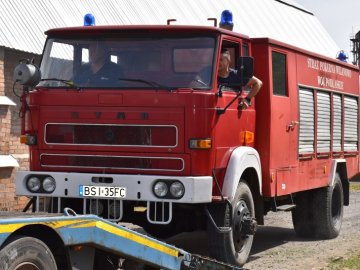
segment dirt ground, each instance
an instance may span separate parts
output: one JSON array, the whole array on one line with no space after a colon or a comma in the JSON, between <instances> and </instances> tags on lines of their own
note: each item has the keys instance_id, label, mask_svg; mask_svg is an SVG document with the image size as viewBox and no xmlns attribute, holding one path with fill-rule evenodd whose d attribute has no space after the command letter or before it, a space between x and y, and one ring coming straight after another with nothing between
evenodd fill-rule
<instances>
[{"instance_id":1,"label":"dirt ground","mask_svg":"<svg viewBox=\"0 0 360 270\"><path fill-rule=\"evenodd\" d=\"M351 256L360 251L360 192L352 192L350 196L350 206L344 208L344 217L340 235L336 239L315 241L310 239L305 239L297 237L292 226L291 213L270 213L266 218L265 222L266 226L261 226L257 232L251 255L248 262L244 267L250 269L280 269L284 270L305 269L325 269L330 261Z\"/></svg>"},{"instance_id":2,"label":"dirt ground","mask_svg":"<svg viewBox=\"0 0 360 270\"><path fill-rule=\"evenodd\" d=\"M291 216L291 212L269 213L265 218L265 226L259 226L254 242L252 251L248 261L244 268L254 270L276 269L279 270L292 270L301 269L314 270L327 269L327 266L330 261L348 257L360 251L360 191L350 193L350 206L344 208L344 217L340 235L336 239L328 240L314 240L301 238L297 237L293 229ZM207 245L206 234L203 232L194 232L196 233L183 234L174 238L171 242L177 246L181 247L190 252L206 255Z\"/></svg>"}]
</instances>

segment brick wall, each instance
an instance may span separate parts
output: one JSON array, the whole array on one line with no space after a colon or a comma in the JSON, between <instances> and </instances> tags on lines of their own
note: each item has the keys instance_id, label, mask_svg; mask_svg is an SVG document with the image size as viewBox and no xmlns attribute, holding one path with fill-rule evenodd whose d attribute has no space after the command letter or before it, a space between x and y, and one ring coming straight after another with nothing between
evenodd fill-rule
<instances>
[{"instance_id":1,"label":"brick wall","mask_svg":"<svg viewBox=\"0 0 360 270\"><path fill-rule=\"evenodd\" d=\"M0 154L5 155L11 155L16 158L19 164L19 168L0 167L0 211L21 210L24 206L28 199L24 197L15 197L15 175L17 170L24 170L28 169L29 165L28 150L27 146L19 143L19 138L21 130L21 120L19 116L20 104L19 98L13 93L13 85L14 81L13 74L14 69L21 59L36 59L35 63L39 63L39 55L32 54L2 47L0 47L0 96L4 95L8 97L18 105L14 106L0 106ZM22 90L22 86L17 85L15 91L19 96Z\"/></svg>"}]
</instances>

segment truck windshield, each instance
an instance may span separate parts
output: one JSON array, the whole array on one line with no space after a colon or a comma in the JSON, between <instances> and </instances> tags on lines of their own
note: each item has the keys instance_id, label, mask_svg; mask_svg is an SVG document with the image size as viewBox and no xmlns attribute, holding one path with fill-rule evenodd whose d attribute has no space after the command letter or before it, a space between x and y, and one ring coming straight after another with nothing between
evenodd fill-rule
<instances>
[{"instance_id":1,"label":"truck windshield","mask_svg":"<svg viewBox=\"0 0 360 270\"><path fill-rule=\"evenodd\" d=\"M64 39L48 38L41 63L41 81L38 86L53 88L69 88L73 87L94 89L99 88L129 89L134 88L139 89L174 89L181 88L210 89L213 81L213 69L215 46L215 37L200 37L144 37L92 39Z\"/></svg>"}]
</instances>

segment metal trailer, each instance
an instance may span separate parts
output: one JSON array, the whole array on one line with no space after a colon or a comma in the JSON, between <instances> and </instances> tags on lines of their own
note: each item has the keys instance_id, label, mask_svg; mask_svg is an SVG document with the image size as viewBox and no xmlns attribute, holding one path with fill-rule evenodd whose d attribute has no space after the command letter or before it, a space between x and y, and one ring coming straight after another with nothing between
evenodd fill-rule
<instances>
[{"instance_id":1,"label":"metal trailer","mask_svg":"<svg viewBox=\"0 0 360 270\"><path fill-rule=\"evenodd\" d=\"M139 265L148 265L151 269L194 270L242 270L240 268L196 255L191 254L183 250L117 224L109 222L94 215L77 215L67 208L63 215L53 215L45 213L24 213L0 212L0 270L29 270L70 269L74 270L81 269L120 269L119 261L123 261L126 269L126 262L131 262L127 269L139 269ZM110 267L105 265L110 263Z\"/></svg>"}]
</instances>

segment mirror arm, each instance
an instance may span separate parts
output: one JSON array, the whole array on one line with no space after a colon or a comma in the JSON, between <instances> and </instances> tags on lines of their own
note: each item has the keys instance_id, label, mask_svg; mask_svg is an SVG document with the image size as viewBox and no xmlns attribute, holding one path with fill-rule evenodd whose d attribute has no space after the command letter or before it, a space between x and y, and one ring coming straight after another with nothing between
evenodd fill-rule
<instances>
[{"instance_id":1,"label":"mirror arm","mask_svg":"<svg viewBox=\"0 0 360 270\"><path fill-rule=\"evenodd\" d=\"M236 100L240 97L241 93L241 91L239 91L237 95L236 94L235 98L230 101L230 103L223 108L221 108L217 107L216 110L217 115L221 115L225 113L227 109L232 105L230 104L233 104L235 100Z\"/></svg>"},{"instance_id":2,"label":"mirror arm","mask_svg":"<svg viewBox=\"0 0 360 270\"><path fill-rule=\"evenodd\" d=\"M223 92L222 89L224 86L225 85L220 85L219 88L218 92L215 94L217 98L218 97L222 97Z\"/></svg>"}]
</instances>

